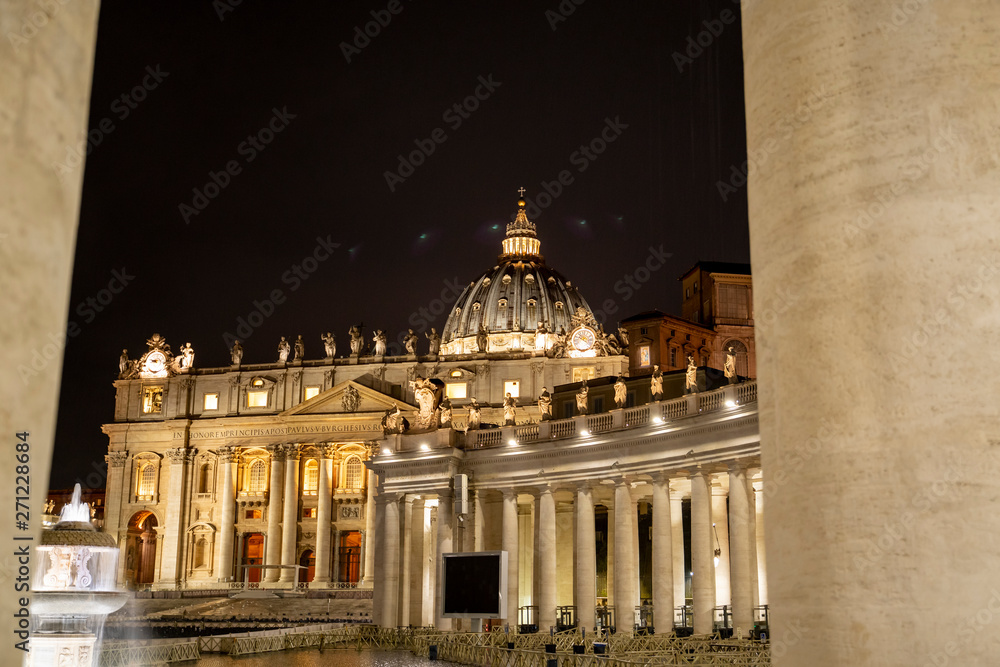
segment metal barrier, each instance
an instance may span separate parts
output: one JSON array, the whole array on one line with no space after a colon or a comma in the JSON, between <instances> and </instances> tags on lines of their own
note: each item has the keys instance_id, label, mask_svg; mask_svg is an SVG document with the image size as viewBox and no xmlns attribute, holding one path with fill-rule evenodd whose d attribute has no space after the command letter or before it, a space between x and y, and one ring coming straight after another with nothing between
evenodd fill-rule
<instances>
[{"instance_id":1,"label":"metal barrier","mask_svg":"<svg viewBox=\"0 0 1000 667\"><path fill-rule=\"evenodd\" d=\"M133 642L104 642L101 649L100 658L100 667L128 667L148 665L159 665L200 659L199 640L167 642L137 645Z\"/></svg>"}]
</instances>

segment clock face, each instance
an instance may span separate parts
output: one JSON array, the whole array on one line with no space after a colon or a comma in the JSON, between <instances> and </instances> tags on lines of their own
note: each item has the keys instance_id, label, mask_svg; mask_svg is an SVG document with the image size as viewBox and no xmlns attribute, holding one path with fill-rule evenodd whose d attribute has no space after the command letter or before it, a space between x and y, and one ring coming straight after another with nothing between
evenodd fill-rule
<instances>
[{"instance_id":1,"label":"clock face","mask_svg":"<svg viewBox=\"0 0 1000 667\"><path fill-rule=\"evenodd\" d=\"M166 364L166 357L161 351L154 351L147 356L143 368L144 373L153 376L157 376L165 372Z\"/></svg>"},{"instance_id":2,"label":"clock face","mask_svg":"<svg viewBox=\"0 0 1000 667\"><path fill-rule=\"evenodd\" d=\"M596 341L596 337L595 332L586 327L582 327L573 333L571 341L574 348L580 351L585 351L591 349L594 345Z\"/></svg>"}]
</instances>

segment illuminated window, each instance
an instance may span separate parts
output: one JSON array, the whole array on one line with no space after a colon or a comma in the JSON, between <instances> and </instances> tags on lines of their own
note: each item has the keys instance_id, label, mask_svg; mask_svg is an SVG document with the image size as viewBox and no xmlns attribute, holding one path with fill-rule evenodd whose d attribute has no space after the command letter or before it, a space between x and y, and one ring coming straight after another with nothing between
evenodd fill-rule
<instances>
[{"instance_id":1,"label":"illuminated window","mask_svg":"<svg viewBox=\"0 0 1000 667\"><path fill-rule=\"evenodd\" d=\"M639 366L641 367L650 366L650 346L644 345L639 348ZM673 364L673 356L671 362ZM673 353L673 350L670 351Z\"/></svg>"},{"instance_id":2,"label":"illuminated window","mask_svg":"<svg viewBox=\"0 0 1000 667\"><path fill-rule=\"evenodd\" d=\"M248 407L267 407L268 403L268 394L267 390L249 390L247 394L248 400Z\"/></svg>"},{"instance_id":3,"label":"illuminated window","mask_svg":"<svg viewBox=\"0 0 1000 667\"><path fill-rule=\"evenodd\" d=\"M256 509L249 509L245 511L245 519L254 520L258 520L262 518L262 510Z\"/></svg>"},{"instance_id":4,"label":"illuminated window","mask_svg":"<svg viewBox=\"0 0 1000 667\"><path fill-rule=\"evenodd\" d=\"M303 492L308 495L314 495L317 493L318 485L318 476L319 468L317 460L309 460L305 465L304 473Z\"/></svg>"},{"instance_id":5,"label":"illuminated window","mask_svg":"<svg viewBox=\"0 0 1000 667\"><path fill-rule=\"evenodd\" d=\"M506 308L508 303L506 299L500 299L498 302L498 307L501 308Z\"/></svg>"},{"instance_id":6,"label":"illuminated window","mask_svg":"<svg viewBox=\"0 0 1000 667\"><path fill-rule=\"evenodd\" d=\"M360 459L356 455L347 459L344 468L344 487L350 489L362 489L363 465Z\"/></svg>"},{"instance_id":7,"label":"illuminated window","mask_svg":"<svg viewBox=\"0 0 1000 667\"><path fill-rule=\"evenodd\" d=\"M676 356L677 348L670 348L670 366L673 367L677 365Z\"/></svg>"},{"instance_id":8,"label":"illuminated window","mask_svg":"<svg viewBox=\"0 0 1000 667\"><path fill-rule=\"evenodd\" d=\"M504 382L504 397L508 392L514 398L519 397L519 380L510 380Z\"/></svg>"},{"instance_id":9,"label":"illuminated window","mask_svg":"<svg viewBox=\"0 0 1000 667\"><path fill-rule=\"evenodd\" d=\"M563 310L564 304L560 301L556 301L554 305L555 305L555 309L560 311Z\"/></svg>"},{"instance_id":10,"label":"illuminated window","mask_svg":"<svg viewBox=\"0 0 1000 667\"><path fill-rule=\"evenodd\" d=\"M144 413L148 414L161 412L162 404L163 386L157 386L155 387L144 387L142 404Z\"/></svg>"},{"instance_id":11,"label":"illuminated window","mask_svg":"<svg viewBox=\"0 0 1000 667\"><path fill-rule=\"evenodd\" d=\"M309 386L305 388L304 397L303 399L307 401L316 396L320 393L320 387L316 386Z\"/></svg>"},{"instance_id":12,"label":"illuminated window","mask_svg":"<svg viewBox=\"0 0 1000 667\"><path fill-rule=\"evenodd\" d=\"M303 508L302 513L302 519L316 518L317 514L317 508L314 507L310 508Z\"/></svg>"},{"instance_id":13,"label":"illuminated window","mask_svg":"<svg viewBox=\"0 0 1000 667\"><path fill-rule=\"evenodd\" d=\"M450 376L454 378L458 378L462 377L462 371L460 370L453 370L450 374Z\"/></svg>"},{"instance_id":14,"label":"illuminated window","mask_svg":"<svg viewBox=\"0 0 1000 667\"><path fill-rule=\"evenodd\" d=\"M207 411L208 410L218 410L219 393L205 393L204 398L203 409Z\"/></svg>"},{"instance_id":15,"label":"illuminated window","mask_svg":"<svg viewBox=\"0 0 1000 667\"><path fill-rule=\"evenodd\" d=\"M248 479L247 489L248 493L256 495L263 494L266 488L267 478L266 463L261 459L255 459L250 464L247 471Z\"/></svg>"},{"instance_id":16,"label":"illuminated window","mask_svg":"<svg viewBox=\"0 0 1000 667\"><path fill-rule=\"evenodd\" d=\"M574 382L581 382L585 379L591 379L596 377L596 372L594 367L580 367L573 369L572 380Z\"/></svg>"},{"instance_id":17,"label":"illuminated window","mask_svg":"<svg viewBox=\"0 0 1000 667\"><path fill-rule=\"evenodd\" d=\"M479 303L478 302L473 304L473 311L478 311L480 308L481 307Z\"/></svg>"},{"instance_id":18,"label":"illuminated window","mask_svg":"<svg viewBox=\"0 0 1000 667\"><path fill-rule=\"evenodd\" d=\"M463 399L467 397L467 383L463 382L451 382L446 384L446 396L450 399Z\"/></svg>"},{"instance_id":19,"label":"illuminated window","mask_svg":"<svg viewBox=\"0 0 1000 667\"><path fill-rule=\"evenodd\" d=\"M156 470L154 463L146 463L139 469L138 480L137 495L144 498L150 498L154 495Z\"/></svg>"}]
</instances>

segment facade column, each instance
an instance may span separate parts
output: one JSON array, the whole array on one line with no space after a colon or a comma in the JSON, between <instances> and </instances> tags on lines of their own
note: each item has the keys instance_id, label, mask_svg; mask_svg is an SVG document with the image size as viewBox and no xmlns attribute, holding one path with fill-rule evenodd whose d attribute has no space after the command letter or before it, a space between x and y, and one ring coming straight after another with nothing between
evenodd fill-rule
<instances>
[{"instance_id":1,"label":"facade column","mask_svg":"<svg viewBox=\"0 0 1000 667\"><path fill-rule=\"evenodd\" d=\"M607 511L607 534L606 577L607 605L610 607L615 605L615 594L614 590L615 572L615 550L614 546L616 542L615 515L614 508L614 494L612 491L612 499L606 503Z\"/></svg>"},{"instance_id":2,"label":"facade column","mask_svg":"<svg viewBox=\"0 0 1000 667\"><path fill-rule=\"evenodd\" d=\"M715 567L716 591L716 606L731 605L730 563L728 521L727 494L720 484L716 483L711 485L712 499L712 515L713 529L712 544L713 550L719 550L719 563Z\"/></svg>"},{"instance_id":3,"label":"facade column","mask_svg":"<svg viewBox=\"0 0 1000 667\"><path fill-rule=\"evenodd\" d=\"M546 632L556 624L556 594L557 588L556 575L556 524L555 503L552 488L546 485L539 489L537 526L539 571L535 575L539 590L538 602L539 632Z\"/></svg>"},{"instance_id":4,"label":"facade column","mask_svg":"<svg viewBox=\"0 0 1000 667\"><path fill-rule=\"evenodd\" d=\"M751 607L754 609L760 605L759 599L757 545L756 516L756 495L750 471L748 469L747 474L748 508L750 567Z\"/></svg>"},{"instance_id":5,"label":"facade column","mask_svg":"<svg viewBox=\"0 0 1000 667\"><path fill-rule=\"evenodd\" d=\"M105 500L105 515L104 530L115 538L116 542L123 543L123 538L127 533L127 522L130 517L125 517L126 525L122 525L121 509L123 502L128 496L129 490L124 488L124 467L128 457L127 452L115 451L105 455L108 470L106 499ZM120 565L124 566L125 558L119 558ZM123 584L123 580L119 576L118 583Z\"/></svg>"},{"instance_id":6,"label":"facade column","mask_svg":"<svg viewBox=\"0 0 1000 667\"><path fill-rule=\"evenodd\" d=\"M227 446L218 449L218 464L222 467L223 477L221 492L222 505L219 532L220 532L219 577L219 582L227 582L232 581L233 573L233 546L235 527L235 486L232 465L239 458L235 447Z\"/></svg>"},{"instance_id":7,"label":"facade column","mask_svg":"<svg viewBox=\"0 0 1000 667\"><path fill-rule=\"evenodd\" d=\"M376 508L374 492L378 482L374 471L369 470L367 477L367 502L365 508L366 513L365 530L362 536L362 573L361 588L372 588L374 576L374 549L370 548L372 541L370 537L373 533Z\"/></svg>"},{"instance_id":8,"label":"facade column","mask_svg":"<svg viewBox=\"0 0 1000 667\"><path fill-rule=\"evenodd\" d=\"M752 604L750 566L750 540L747 485L745 468L738 465L731 465L729 475L729 506L731 581L734 630L738 628L742 633L746 633L752 628Z\"/></svg>"},{"instance_id":9,"label":"facade column","mask_svg":"<svg viewBox=\"0 0 1000 667\"><path fill-rule=\"evenodd\" d=\"M315 553L316 571L314 582L318 584L328 584L330 580L330 566L331 560L330 551L332 495L330 481L332 447L323 444L320 448L318 475L318 497L317 520L316 549Z\"/></svg>"},{"instance_id":10,"label":"facade column","mask_svg":"<svg viewBox=\"0 0 1000 667\"><path fill-rule=\"evenodd\" d=\"M517 494L513 489L503 489L501 550L508 552L508 560L506 606L507 613L505 617L509 625L516 625L518 621L519 590L518 581L519 572L518 519Z\"/></svg>"},{"instance_id":11,"label":"facade column","mask_svg":"<svg viewBox=\"0 0 1000 667\"><path fill-rule=\"evenodd\" d=\"M671 513L673 553L674 603L674 608L686 605L687 592L686 587L687 570L685 560L684 546L685 542L683 522L683 501L677 489L670 489L671 495ZM671 626L673 623L673 610L671 610Z\"/></svg>"},{"instance_id":12,"label":"facade column","mask_svg":"<svg viewBox=\"0 0 1000 667\"><path fill-rule=\"evenodd\" d=\"M760 492L755 492L756 505L755 509L756 521L756 548L758 587L758 606L769 605L767 567L766 569L767 552L765 546L765 516L764 512L765 496L762 488Z\"/></svg>"},{"instance_id":13,"label":"facade column","mask_svg":"<svg viewBox=\"0 0 1000 667\"><path fill-rule=\"evenodd\" d=\"M712 528L712 517L711 494L708 475L700 471L691 476L691 538L692 560L692 586L694 634L702 635L711 633L713 629L715 598L714 535Z\"/></svg>"},{"instance_id":14,"label":"facade column","mask_svg":"<svg viewBox=\"0 0 1000 667\"><path fill-rule=\"evenodd\" d=\"M283 495L284 445L274 444L267 447L270 457L270 468L268 506L268 516L265 558L265 565L281 565L281 519L283 511ZM279 581L280 569L265 569L263 581L271 583Z\"/></svg>"},{"instance_id":15,"label":"facade column","mask_svg":"<svg viewBox=\"0 0 1000 667\"><path fill-rule=\"evenodd\" d=\"M373 582L372 605L372 624L381 627L392 627L384 615L384 606L383 599L385 595L385 558L379 558L374 560L371 573ZM381 548L385 541L385 513L386 494L378 493L374 499L375 504L374 521L370 535L363 536L373 548Z\"/></svg>"},{"instance_id":16,"label":"facade column","mask_svg":"<svg viewBox=\"0 0 1000 667\"><path fill-rule=\"evenodd\" d=\"M654 626L658 635L673 632L674 589L672 533L673 528L669 482L665 475L655 475L653 481L652 570L652 597L654 617Z\"/></svg>"},{"instance_id":17,"label":"facade column","mask_svg":"<svg viewBox=\"0 0 1000 667\"><path fill-rule=\"evenodd\" d=\"M400 560L400 543L399 498L397 494L386 494L384 503L381 508L384 512L382 531L380 535L383 539L377 543L380 554L380 559L385 561L381 571L381 582L376 584L382 592L380 596L382 611L380 623L383 627L394 628L399 625L398 617L400 586L399 570Z\"/></svg>"},{"instance_id":18,"label":"facade column","mask_svg":"<svg viewBox=\"0 0 1000 667\"><path fill-rule=\"evenodd\" d=\"M332 565L330 577L331 582L340 582L339 570L340 546L340 530L336 528L333 528L332 533Z\"/></svg>"},{"instance_id":19,"label":"facade column","mask_svg":"<svg viewBox=\"0 0 1000 667\"><path fill-rule=\"evenodd\" d=\"M421 623L423 627L432 627L436 625L436 614L437 538L437 509L436 500L429 503L425 500L424 562L422 587L423 595Z\"/></svg>"},{"instance_id":20,"label":"facade column","mask_svg":"<svg viewBox=\"0 0 1000 667\"><path fill-rule=\"evenodd\" d=\"M412 538L412 529L414 510L414 495L406 495L403 500L401 523L400 529L402 537L401 541L398 589L399 593L398 602L398 625L405 627L410 626L410 602L411 588L413 543Z\"/></svg>"},{"instance_id":21,"label":"facade column","mask_svg":"<svg viewBox=\"0 0 1000 667\"><path fill-rule=\"evenodd\" d=\"M576 513L575 578L574 602L579 627L591 631L596 625L595 611L596 603L596 541L593 493L590 483L580 483L576 489L575 507Z\"/></svg>"},{"instance_id":22,"label":"facade column","mask_svg":"<svg viewBox=\"0 0 1000 667\"><path fill-rule=\"evenodd\" d=\"M170 462L166 496L167 504L164 520L165 530L163 544L163 557L160 584L173 588L177 587L184 579L182 533L185 522L184 517L185 513L184 508L189 504L187 479L188 465L194 458L191 449L178 448L167 451L167 458Z\"/></svg>"},{"instance_id":23,"label":"facade column","mask_svg":"<svg viewBox=\"0 0 1000 667\"><path fill-rule=\"evenodd\" d=\"M425 517L425 502L421 496L413 499L409 523L410 543L410 573L409 596L410 604L408 612L410 625L423 626L423 586L424 572L426 565L424 543Z\"/></svg>"},{"instance_id":24,"label":"facade column","mask_svg":"<svg viewBox=\"0 0 1000 667\"><path fill-rule=\"evenodd\" d=\"M435 570L437 574L435 580L438 584L434 590L436 602L435 607L435 623L438 630L447 631L453 629L453 619L440 617L443 610L443 592L441 588L443 559L442 554L453 552L453 491L449 489L438 492L438 499L437 544Z\"/></svg>"},{"instance_id":25,"label":"facade column","mask_svg":"<svg viewBox=\"0 0 1000 667\"><path fill-rule=\"evenodd\" d=\"M615 623L617 633L631 634L634 628L635 566L632 535L636 518L633 514L633 506L631 496L631 484L626 478L620 478L616 481L615 492L615 505L614 518L616 535L614 545L616 574L614 582L615 596Z\"/></svg>"},{"instance_id":26,"label":"facade column","mask_svg":"<svg viewBox=\"0 0 1000 667\"><path fill-rule=\"evenodd\" d=\"M295 556L298 533L299 487L298 483L299 451L297 445L289 445L285 451L284 499L281 551L281 565L297 565ZM295 571L291 568L282 568L278 581L292 583L295 579Z\"/></svg>"}]
</instances>

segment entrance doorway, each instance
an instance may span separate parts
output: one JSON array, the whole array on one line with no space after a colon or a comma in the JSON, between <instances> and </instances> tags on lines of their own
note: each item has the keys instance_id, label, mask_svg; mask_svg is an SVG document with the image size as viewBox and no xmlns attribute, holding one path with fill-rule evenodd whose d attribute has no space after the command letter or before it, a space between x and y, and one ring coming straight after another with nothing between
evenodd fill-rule
<instances>
[{"instance_id":1,"label":"entrance doorway","mask_svg":"<svg viewBox=\"0 0 1000 667\"><path fill-rule=\"evenodd\" d=\"M246 535L244 541L243 560L244 566L256 565L263 565L264 538L261 533L251 533ZM248 568L246 573L247 581L251 583L259 583L262 578L262 569L258 567Z\"/></svg>"},{"instance_id":2,"label":"entrance doorway","mask_svg":"<svg viewBox=\"0 0 1000 667\"><path fill-rule=\"evenodd\" d=\"M311 550L305 550L302 554L299 561L300 566L307 568L304 573L300 573L300 581L305 582L312 582L315 575L315 553Z\"/></svg>"},{"instance_id":3,"label":"entrance doorway","mask_svg":"<svg viewBox=\"0 0 1000 667\"><path fill-rule=\"evenodd\" d=\"M125 566L125 583L140 586L153 583L155 575L155 567L157 543L157 537L156 528L158 524L155 516L150 511L140 511L133 515L129 522L126 541Z\"/></svg>"},{"instance_id":4,"label":"entrance doorway","mask_svg":"<svg viewBox=\"0 0 1000 667\"><path fill-rule=\"evenodd\" d=\"M358 584L360 578L361 550L361 531L349 531L341 534L339 549L339 563L338 582Z\"/></svg>"}]
</instances>

